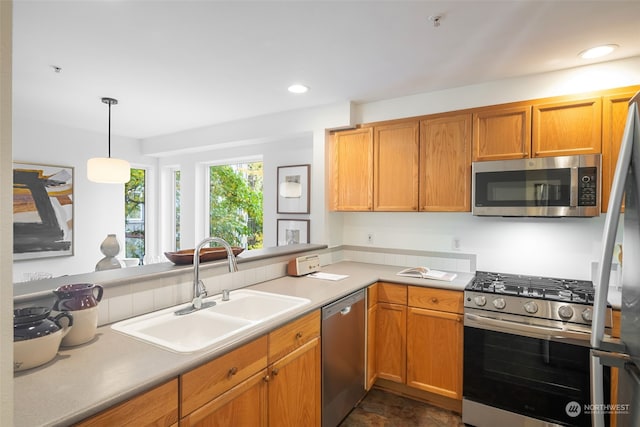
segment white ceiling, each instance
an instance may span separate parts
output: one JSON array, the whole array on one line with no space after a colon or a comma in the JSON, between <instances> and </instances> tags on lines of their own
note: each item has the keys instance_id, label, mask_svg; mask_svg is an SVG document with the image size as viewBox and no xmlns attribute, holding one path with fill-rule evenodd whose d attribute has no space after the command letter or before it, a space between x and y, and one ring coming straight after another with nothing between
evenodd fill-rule
<instances>
[{"instance_id":1,"label":"white ceiling","mask_svg":"<svg viewBox=\"0 0 640 427\"><path fill-rule=\"evenodd\" d=\"M107 106L99 101L102 96L118 98L119 104L112 109L112 132L118 135L145 138L264 114L347 101L368 102L512 77L574 67L591 63L578 57L578 52L593 45L616 42L620 47L605 61L640 55L640 1L483 1L291 1L85 0L14 0L13 80L14 118L27 117L106 133ZM289 94L285 88L296 81L312 88L304 95ZM428 16L442 15L441 25L435 28ZM62 67L61 73L54 72L52 65Z\"/></svg>"}]
</instances>

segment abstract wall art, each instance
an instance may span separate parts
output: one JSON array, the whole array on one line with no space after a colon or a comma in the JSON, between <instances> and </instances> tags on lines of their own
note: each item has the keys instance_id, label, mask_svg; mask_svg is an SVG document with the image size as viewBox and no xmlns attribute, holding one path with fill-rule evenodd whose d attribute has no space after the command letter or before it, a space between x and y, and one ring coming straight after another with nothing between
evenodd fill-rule
<instances>
[{"instance_id":1,"label":"abstract wall art","mask_svg":"<svg viewBox=\"0 0 640 427\"><path fill-rule=\"evenodd\" d=\"M59 256L73 256L73 178L74 174L73 167L51 165L20 163L13 163L13 228L14 260L23 260Z\"/></svg>"}]
</instances>

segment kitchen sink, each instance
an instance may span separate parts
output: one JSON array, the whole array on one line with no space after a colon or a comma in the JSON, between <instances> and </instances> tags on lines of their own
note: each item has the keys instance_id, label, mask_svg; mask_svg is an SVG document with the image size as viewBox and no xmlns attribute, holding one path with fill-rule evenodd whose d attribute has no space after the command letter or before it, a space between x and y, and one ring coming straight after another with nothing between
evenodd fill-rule
<instances>
[{"instance_id":1,"label":"kitchen sink","mask_svg":"<svg viewBox=\"0 0 640 427\"><path fill-rule=\"evenodd\" d=\"M217 305L208 309L212 312L231 316L255 322L260 322L268 320L294 309L306 305L311 301L308 299L251 290L239 290L231 292L229 301L223 301L216 299Z\"/></svg>"},{"instance_id":2,"label":"kitchen sink","mask_svg":"<svg viewBox=\"0 0 640 427\"><path fill-rule=\"evenodd\" d=\"M222 301L221 295L205 299L204 302L215 301L215 306L178 316L174 312L190 305L185 304L147 314L115 323L112 327L116 331L177 352L186 353L193 352L207 348L223 340L239 334L257 325L310 303L309 299L258 291L241 289L231 292L229 301Z\"/></svg>"}]
</instances>

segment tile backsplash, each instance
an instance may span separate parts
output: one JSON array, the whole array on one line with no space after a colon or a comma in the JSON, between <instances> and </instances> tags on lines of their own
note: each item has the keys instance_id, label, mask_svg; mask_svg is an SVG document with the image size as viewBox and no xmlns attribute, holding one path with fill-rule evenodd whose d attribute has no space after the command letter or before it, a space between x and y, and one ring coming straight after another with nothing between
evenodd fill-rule
<instances>
[{"instance_id":1,"label":"tile backsplash","mask_svg":"<svg viewBox=\"0 0 640 427\"><path fill-rule=\"evenodd\" d=\"M104 325L187 302L192 298L193 286L193 277L191 271L185 270L180 274L156 275L147 279L140 277L127 283L121 283L104 286L104 296L99 305L99 326ZM340 246L316 251L323 266L342 261L349 261L408 267L421 265L436 269L463 272L475 272L475 255L458 253L443 253L422 251L348 246ZM205 284L209 295L220 294L223 289L233 290L285 276L289 256L241 263L239 272L228 274L226 265L203 266L200 275Z\"/></svg>"}]
</instances>

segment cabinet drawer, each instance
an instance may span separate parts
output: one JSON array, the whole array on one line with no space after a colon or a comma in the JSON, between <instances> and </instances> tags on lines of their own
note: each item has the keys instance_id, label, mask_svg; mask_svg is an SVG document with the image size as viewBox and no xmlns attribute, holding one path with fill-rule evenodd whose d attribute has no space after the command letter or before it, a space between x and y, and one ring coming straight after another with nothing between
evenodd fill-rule
<instances>
[{"instance_id":1,"label":"cabinet drawer","mask_svg":"<svg viewBox=\"0 0 640 427\"><path fill-rule=\"evenodd\" d=\"M320 336L320 311L317 310L274 331L269 334L268 359L270 364L316 337Z\"/></svg>"},{"instance_id":2,"label":"cabinet drawer","mask_svg":"<svg viewBox=\"0 0 640 427\"><path fill-rule=\"evenodd\" d=\"M463 292L449 290L408 286L408 305L412 307L424 308L429 309L463 314Z\"/></svg>"},{"instance_id":3,"label":"cabinet drawer","mask_svg":"<svg viewBox=\"0 0 640 427\"><path fill-rule=\"evenodd\" d=\"M104 411L75 425L76 427L103 426L123 426L127 425L134 426L144 425L165 426L175 425L178 421L178 381L175 379Z\"/></svg>"},{"instance_id":4,"label":"cabinet drawer","mask_svg":"<svg viewBox=\"0 0 640 427\"><path fill-rule=\"evenodd\" d=\"M383 302L395 304L400 304L407 305L407 286L382 282L378 282L378 301Z\"/></svg>"},{"instance_id":5,"label":"cabinet drawer","mask_svg":"<svg viewBox=\"0 0 640 427\"><path fill-rule=\"evenodd\" d=\"M181 417L185 416L209 401L243 381L267 366L267 336L265 335L243 346L190 371L180 377L181 387Z\"/></svg>"}]
</instances>

